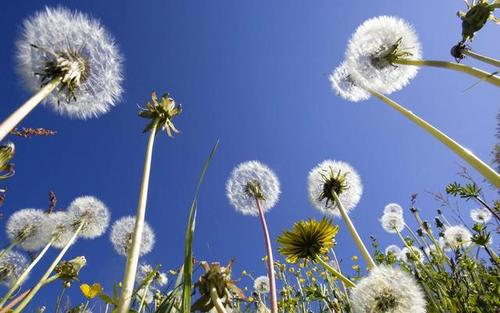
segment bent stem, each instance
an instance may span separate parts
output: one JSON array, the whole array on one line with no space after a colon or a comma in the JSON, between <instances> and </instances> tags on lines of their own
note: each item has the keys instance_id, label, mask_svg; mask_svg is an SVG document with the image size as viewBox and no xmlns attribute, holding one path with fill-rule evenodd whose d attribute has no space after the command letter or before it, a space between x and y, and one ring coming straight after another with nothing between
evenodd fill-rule
<instances>
[{"instance_id":1,"label":"bent stem","mask_svg":"<svg viewBox=\"0 0 500 313\"><path fill-rule=\"evenodd\" d=\"M472 51L472 50L465 48L460 52L465 55L466 55L483 62L497 67L500 67L500 60L495 59L487 56L482 55Z\"/></svg>"},{"instance_id":2,"label":"bent stem","mask_svg":"<svg viewBox=\"0 0 500 313\"><path fill-rule=\"evenodd\" d=\"M211 285L210 288L210 297L213 305L218 313L227 313L221 300L218 295L216 287L213 285Z\"/></svg>"},{"instance_id":3,"label":"bent stem","mask_svg":"<svg viewBox=\"0 0 500 313\"><path fill-rule=\"evenodd\" d=\"M367 89L372 95L378 98L399 112L443 143L456 154L473 167L482 175L496 187L500 189L500 175L489 166L470 151L462 146L451 138L409 110L377 91L371 89Z\"/></svg>"},{"instance_id":4,"label":"bent stem","mask_svg":"<svg viewBox=\"0 0 500 313\"><path fill-rule=\"evenodd\" d=\"M70 239L63 248L50 266L42 277L38 282L31 290L24 300L17 306L13 313L19 313L23 311L23 310L42 287L49 282L53 281L53 279L49 278L50 275L54 270L70 247L73 245L85 224L85 222L80 222L78 227Z\"/></svg>"},{"instance_id":5,"label":"bent stem","mask_svg":"<svg viewBox=\"0 0 500 313\"><path fill-rule=\"evenodd\" d=\"M272 249L270 238L264 214L259 201L256 197L256 204L258 211L264 234L266 247L267 251L267 257L268 275L270 286L270 293L271 313L278 313L277 297L276 290L276 286L274 270L274 265Z\"/></svg>"},{"instance_id":6,"label":"bent stem","mask_svg":"<svg viewBox=\"0 0 500 313\"><path fill-rule=\"evenodd\" d=\"M316 259L316 261L320 263L323 267L339 279L348 287L355 287L355 284L349 279L326 262L319 256L317 256Z\"/></svg>"},{"instance_id":7,"label":"bent stem","mask_svg":"<svg viewBox=\"0 0 500 313\"><path fill-rule=\"evenodd\" d=\"M32 262L24 271L18 278L9 290L5 295L0 301L0 308L4 307L3 306L9 299L12 295L22 284L28 276L29 274L36 265L39 262L50 247L55 239L55 237L52 237L51 239L46 245L39 253L38 255Z\"/></svg>"},{"instance_id":8,"label":"bent stem","mask_svg":"<svg viewBox=\"0 0 500 313\"><path fill-rule=\"evenodd\" d=\"M465 73L485 81L498 87L500 87L500 78L493 73L489 73L483 70L457 63L444 61L428 60L399 59L393 61L394 64L408 65L421 66L427 66L444 68L453 70Z\"/></svg>"},{"instance_id":9,"label":"bent stem","mask_svg":"<svg viewBox=\"0 0 500 313\"><path fill-rule=\"evenodd\" d=\"M363 257L369 269L376 267L376 265L374 261L358 233L346 211L336 192L332 188L331 194L335 201L342 217L342 218L355 242Z\"/></svg>"},{"instance_id":10,"label":"bent stem","mask_svg":"<svg viewBox=\"0 0 500 313\"><path fill-rule=\"evenodd\" d=\"M127 262L126 265L123 282L123 287L118 306L117 313L128 313L133 292L134 283L137 269L143 230L144 226L147 200L150 174L153 148L158 123L156 123L150 131L150 134L146 150L141 188L140 191L133 236L131 246L128 252Z\"/></svg>"},{"instance_id":11,"label":"bent stem","mask_svg":"<svg viewBox=\"0 0 500 313\"><path fill-rule=\"evenodd\" d=\"M8 117L4 122L0 124L0 141L4 139L31 111L45 98L56 88L61 84L61 77L56 77L44 86L34 95L30 98Z\"/></svg>"}]
</instances>

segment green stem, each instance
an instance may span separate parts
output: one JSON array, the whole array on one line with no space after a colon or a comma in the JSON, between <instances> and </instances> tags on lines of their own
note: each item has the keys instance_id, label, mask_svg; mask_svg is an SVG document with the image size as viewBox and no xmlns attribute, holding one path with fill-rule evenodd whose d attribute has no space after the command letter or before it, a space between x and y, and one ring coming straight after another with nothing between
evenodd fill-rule
<instances>
[{"instance_id":1,"label":"green stem","mask_svg":"<svg viewBox=\"0 0 500 313\"><path fill-rule=\"evenodd\" d=\"M394 64L408 65L421 66L427 66L444 68L453 70L465 73L485 81L498 87L500 87L500 77L488 72L472 67L457 63L444 61L426 60L399 59L398 59L393 61Z\"/></svg>"},{"instance_id":2,"label":"green stem","mask_svg":"<svg viewBox=\"0 0 500 313\"><path fill-rule=\"evenodd\" d=\"M324 268L330 272L344 283L349 287L355 287L355 284L349 279L326 262L319 256L316 259L316 261L320 263Z\"/></svg>"},{"instance_id":3,"label":"green stem","mask_svg":"<svg viewBox=\"0 0 500 313\"><path fill-rule=\"evenodd\" d=\"M335 265L338 271L342 274L341 267L335 252L333 248L332 247L331 251L334 259ZM345 283L342 280L341 283L343 289L344 295L348 304L351 305L350 303L350 299L348 293Z\"/></svg>"},{"instance_id":4,"label":"green stem","mask_svg":"<svg viewBox=\"0 0 500 313\"><path fill-rule=\"evenodd\" d=\"M427 122L399 104L382 94L372 89L367 90L374 96L378 98L393 108L426 131L445 145L473 167L496 187L500 189L500 175L489 166L470 151Z\"/></svg>"},{"instance_id":5,"label":"green stem","mask_svg":"<svg viewBox=\"0 0 500 313\"><path fill-rule=\"evenodd\" d=\"M369 269L376 267L376 265L368 250L363 242L349 216L336 192L332 188L331 194L335 201L342 217L349 231L362 255L366 262Z\"/></svg>"},{"instance_id":6,"label":"green stem","mask_svg":"<svg viewBox=\"0 0 500 313\"><path fill-rule=\"evenodd\" d=\"M219 297L216 289L214 285L210 286L210 297L213 305L218 313L227 313Z\"/></svg>"},{"instance_id":7,"label":"green stem","mask_svg":"<svg viewBox=\"0 0 500 313\"><path fill-rule=\"evenodd\" d=\"M59 313L60 311L61 304L66 290L67 288L68 287L64 286L63 287L60 294L57 298L55 313Z\"/></svg>"},{"instance_id":8,"label":"green stem","mask_svg":"<svg viewBox=\"0 0 500 313\"><path fill-rule=\"evenodd\" d=\"M149 290L150 285L152 281L152 279L149 279L145 287L143 294L141 298L140 304L137 312L140 313L141 313L142 310L144 306L146 297Z\"/></svg>"},{"instance_id":9,"label":"green stem","mask_svg":"<svg viewBox=\"0 0 500 313\"><path fill-rule=\"evenodd\" d=\"M488 64L498 67L500 67L500 60L495 59L487 56L482 55L472 51L472 50L465 48L460 52L463 54L471 57Z\"/></svg>"}]
</instances>

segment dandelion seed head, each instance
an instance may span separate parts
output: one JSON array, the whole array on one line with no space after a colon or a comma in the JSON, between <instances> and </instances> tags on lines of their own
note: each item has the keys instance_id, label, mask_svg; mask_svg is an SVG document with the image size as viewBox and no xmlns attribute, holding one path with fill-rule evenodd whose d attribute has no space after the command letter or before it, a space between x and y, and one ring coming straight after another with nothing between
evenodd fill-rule
<instances>
[{"instance_id":1,"label":"dandelion seed head","mask_svg":"<svg viewBox=\"0 0 500 313\"><path fill-rule=\"evenodd\" d=\"M409 312L418 313L426 313L426 304L425 297L420 287L414 279L407 273L400 269L393 268L386 266L378 266L372 270L368 276L360 280L358 284L351 291L351 298L352 308L354 313L364 313L368 312L379 313L405 313Z\"/></svg>"},{"instance_id":2,"label":"dandelion seed head","mask_svg":"<svg viewBox=\"0 0 500 313\"><path fill-rule=\"evenodd\" d=\"M422 252L419 248L414 246L409 246L411 247L405 247L401 249L400 256L400 260L401 260L406 263L413 261L422 262L424 261L424 257Z\"/></svg>"},{"instance_id":3,"label":"dandelion seed head","mask_svg":"<svg viewBox=\"0 0 500 313\"><path fill-rule=\"evenodd\" d=\"M134 232L135 222L135 217L131 216L125 216L114 222L111 231L110 239L116 252L120 255L127 256L129 249L132 243L132 237ZM150 252L153 248L155 241L155 235L152 229L146 221L144 225L141 242L139 255L142 256Z\"/></svg>"},{"instance_id":4,"label":"dandelion seed head","mask_svg":"<svg viewBox=\"0 0 500 313\"><path fill-rule=\"evenodd\" d=\"M12 250L3 255L0 259L0 283L1 283L9 287L11 287L30 264L27 257L20 253Z\"/></svg>"},{"instance_id":5,"label":"dandelion seed head","mask_svg":"<svg viewBox=\"0 0 500 313\"><path fill-rule=\"evenodd\" d=\"M403 209L399 204L395 203L388 203L384 208L383 212L384 214L389 213L396 213L402 215L403 215Z\"/></svg>"},{"instance_id":6,"label":"dandelion seed head","mask_svg":"<svg viewBox=\"0 0 500 313\"><path fill-rule=\"evenodd\" d=\"M398 213L390 212L388 213L384 213L380 221L383 228L383 229L389 233L398 233L402 231L405 225L405 222L403 216Z\"/></svg>"},{"instance_id":7,"label":"dandelion seed head","mask_svg":"<svg viewBox=\"0 0 500 313\"><path fill-rule=\"evenodd\" d=\"M70 218L67 212L59 211L48 214L48 217L45 222L46 226L43 228L48 232L50 237L54 236L54 240L52 244L53 247L60 249L64 248L69 241L73 235L74 231Z\"/></svg>"},{"instance_id":8,"label":"dandelion seed head","mask_svg":"<svg viewBox=\"0 0 500 313\"><path fill-rule=\"evenodd\" d=\"M399 259L401 251L401 248L398 246L393 244L388 246L387 246L385 250L385 254L387 255L392 254L397 258Z\"/></svg>"},{"instance_id":9,"label":"dandelion seed head","mask_svg":"<svg viewBox=\"0 0 500 313\"><path fill-rule=\"evenodd\" d=\"M153 292L149 289L147 289L144 287L137 291L137 298L139 299L139 303L142 299L147 304L149 304L153 302L154 296Z\"/></svg>"},{"instance_id":10,"label":"dandelion seed head","mask_svg":"<svg viewBox=\"0 0 500 313\"><path fill-rule=\"evenodd\" d=\"M355 169L347 163L342 161L325 160L310 171L308 178L308 186L309 198L312 204L321 212L328 215L341 216L338 207L330 193L331 189L335 190L345 208L348 212L356 206L361 198L363 188L360 177Z\"/></svg>"},{"instance_id":11,"label":"dandelion seed head","mask_svg":"<svg viewBox=\"0 0 500 313\"><path fill-rule=\"evenodd\" d=\"M269 293L270 289L269 278L266 276L258 276L254 281L254 289L257 293L262 294L264 294Z\"/></svg>"},{"instance_id":12,"label":"dandelion seed head","mask_svg":"<svg viewBox=\"0 0 500 313\"><path fill-rule=\"evenodd\" d=\"M232 172L226 184L226 194L230 202L238 212L247 215L258 216L258 210L256 206L256 198L258 198L263 212L267 212L276 205L280 195L280 183L277 176L270 168L258 161L248 161L238 165Z\"/></svg>"},{"instance_id":13,"label":"dandelion seed head","mask_svg":"<svg viewBox=\"0 0 500 313\"><path fill-rule=\"evenodd\" d=\"M453 226L447 227L444 231L444 241L446 246L454 250L455 249L462 247L466 248L471 244L472 240L472 235L469 230L465 227L460 225L455 225L457 226Z\"/></svg>"},{"instance_id":14,"label":"dandelion seed head","mask_svg":"<svg viewBox=\"0 0 500 313\"><path fill-rule=\"evenodd\" d=\"M22 34L17 43L17 56L18 70L30 90L34 92L39 90L41 85L54 77L43 77L49 69L51 74L58 73L62 70L64 74L60 87L49 95L44 102L50 105L55 112L72 118L85 119L99 116L107 112L120 100L122 93L122 59L114 39L98 21L78 11L72 11L62 7L54 8L47 7L24 21Z\"/></svg>"},{"instance_id":15,"label":"dandelion seed head","mask_svg":"<svg viewBox=\"0 0 500 313\"><path fill-rule=\"evenodd\" d=\"M408 84L410 80L416 76L419 67L413 66L391 64L391 60L399 58L421 59L421 46L416 33L410 25L402 19L390 16L379 16L367 20L359 26L351 38L348 45L346 53L346 65L351 77L358 85L370 88L385 94L389 94L403 88Z\"/></svg>"},{"instance_id":16,"label":"dandelion seed head","mask_svg":"<svg viewBox=\"0 0 500 313\"><path fill-rule=\"evenodd\" d=\"M337 67L329 77L331 84L332 89L334 90L337 95L349 101L356 102L366 100L371 97L370 93L355 83L351 77L347 67L345 63L343 63Z\"/></svg>"},{"instance_id":17,"label":"dandelion seed head","mask_svg":"<svg viewBox=\"0 0 500 313\"><path fill-rule=\"evenodd\" d=\"M477 223L488 223L492 218L492 214L488 209L484 208L476 208L478 209L473 209L470 211L470 215L472 220Z\"/></svg>"},{"instance_id":18,"label":"dandelion seed head","mask_svg":"<svg viewBox=\"0 0 500 313\"><path fill-rule=\"evenodd\" d=\"M79 235L84 238L91 239L98 237L104 234L109 225L110 217L110 213L105 204L98 199L92 196L84 196L74 199L67 210L70 221L74 228L78 227L79 223L85 223Z\"/></svg>"},{"instance_id":19,"label":"dandelion seed head","mask_svg":"<svg viewBox=\"0 0 500 313\"><path fill-rule=\"evenodd\" d=\"M36 251L43 247L47 243L49 239L48 235L43 226L44 226L47 215L42 210L32 209L23 209L14 213L9 219L6 226L6 230L9 240L14 241L18 241L18 246L27 251Z\"/></svg>"}]
</instances>

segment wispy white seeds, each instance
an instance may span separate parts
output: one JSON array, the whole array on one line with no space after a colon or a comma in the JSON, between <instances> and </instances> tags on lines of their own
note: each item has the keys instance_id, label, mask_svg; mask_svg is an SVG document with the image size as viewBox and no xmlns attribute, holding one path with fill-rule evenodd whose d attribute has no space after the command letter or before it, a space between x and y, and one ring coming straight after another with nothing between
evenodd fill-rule
<instances>
[{"instance_id":1,"label":"wispy white seeds","mask_svg":"<svg viewBox=\"0 0 500 313\"><path fill-rule=\"evenodd\" d=\"M91 239L98 237L104 234L109 224L110 218L110 214L108 209L103 202L92 196L83 196L75 199L70 205L68 209L68 214L70 221L74 228L78 227L79 223L85 223L80 233L81 237Z\"/></svg>"},{"instance_id":2,"label":"wispy white seeds","mask_svg":"<svg viewBox=\"0 0 500 313\"><path fill-rule=\"evenodd\" d=\"M270 289L269 279L268 276L258 276L254 281L254 289L257 293L262 294L264 294L269 293Z\"/></svg>"},{"instance_id":3,"label":"wispy white seeds","mask_svg":"<svg viewBox=\"0 0 500 313\"><path fill-rule=\"evenodd\" d=\"M52 244L53 247L61 249L65 247L68 242L71 238L74 232L74 230L67 212L57 211L59 212L53 212L49 214L47 219L45 228L49 235L54 237L54 240Z\"/></svg>"},{"instance_id":4,"label":"wispy white seeds","mask_svg":"<svg viewBox=\"0 0 500 313\"><path fill-rule=\"evenodd\" d=\"M410 261L417 262L422 262L424 261L424 257L422 252L419 248L414 246L409 246L411 247L405 247L401 250L400 255L400 259L404 262L412 262Z\"/></svg>"},{"instance_id":5,"label":"wispy white seeds","mask_svg":"<svg viewBox=\"0 0 500 313\"><path fill-rule=\"evenodd\" d=\"M17 54L18 70L30 90L36 92L42 84L41 77L36 73L42 73L48 62L56 61L56 55L71 53L84 61L86 72L85 77L80 79L81 73L78 73L78 66L69 60L59 58L58 62L66 62L68 66L73 72L67 77L79 80L79 87L73 92L76 100L72 99L67 89L60 88L47 97L45 101L58 113L74 118L85 119L101 115L109 111L119 100L122 94L122 59L113 38L98 21L85 14L75 11L71 11L63 7L53 8L48 7L24 21L22 34L17 43Z\"/></svg>"},{"instance_id":6,"label":"wispy white seeds","mask_svg":"<svg viewBox=\"0 0 500 313\"><path fill-rule=\"evenodd\" d=\"M403 216L401 214L392 212L384 213L380 221L383 228L383 229L389 233L399 233L404 229L405 223Z\"/></svg>"},{"instance_id":7,"label":"wispy white seeds","mask_svg":"<svg viewBox=\"0 0 500 313\"><path fill-rule=\"evenodd\" d=\"M378 266L373 269L368 276L360 280L358 284L351 291L351 300L353 312L358 313L365 313L369 312L378 313L406 313L410 312L417 313L426 313L426 304L425 297L418 283L407 273L402 270L385 266Z\"/></svg>"},{"instance_id":8,"label":"wispy white seeds","mask_svg":"<svg viewBox=\"0 0 500 313\"><path fill-rule=\"evenodd\" d=\"M128 250L131 246L135 223L135 217L131 216L126 216L128 217L123 217L116 221L112 226L110 238L114 248L117 253L123 256L127 256ZM147 254L151 251L154 245L155 241L155 235L152 229L147 222L145 222L142 234L142 239L139 252L140 256Z\"/></svg>"},{"instance_id":9,"label":"wispy white seeds","mask_svg":"<svg viewBox=\"0 0 500 313\"><path fill-rule=\"evenodd\" d=\"M366 100L370 98L371 94L360 86L355 83L351 76L345 63L343 63L337 67L329 77L330 82L333 89L337 95L349 101L356 102Z\"/></svg>"},{"instance_id":10,"label":"wispy white seeds","mask_svg":"<svg viewBox=\"0 0 500 313\"><path fill-rule=\"evenodd\" d=\"M392 254L398 258L400 257L401 249L399 246L395 245L392 244L392 245L387 246L385 250L385 254L387 255Z\"/></svg>"},{"instance_id":11,"label":"wispy white seeds","mask_svg":"<svg viewBox=\"0 0 500 313\"><path fill-rule=\"evenodd\" d=\"M472 220L477 223L488 223L492 218L492 214L488 209L484 208L476 208L478 209L473 209L470 211L470 215Z\"/></svg>"},{"instance_id":12,"label":"wispy white seeds","mask_svg":"<svg viewBox=\"0 0 500 313\"><path fill-rule=\"evenodd\" d=\"M20 247L28 251L36 251L43 247L49 240L47 233L44 229L44 226L47 215L42 210L32 209L23 209L14 213L9 219L7 223L6 230L8 238L12 241L17 241L19 246Z\"/></svg>"},{"instance_id":13,"label":"wispy white seeds","mask_svg":"<svg viewBox=\"0 0 500 313\"><path fill-rule=\"evenodd\" d=\"M472 236L469 230L465 227L460 225L455 226L447 227L444 232L444 241L447 247L452 249L456 249L462 247L466 248L471 244Z\"/></svg>"},{"instance_id":14,"label":"wispy white seeds","mask_svg":"<svg viewBox=\"0 0 500 313\"><path fill-rule=\"evenodd\" d=\"M3 255L0 259L0 283L4 284L10 287L14 284L19 277L25 270L29 266L29 262L27 257L20 253L15 251L9 251Z\"/></svg>"},{"instance_id":15,"label":"wispy white seeds","mask_svg":"<svg viewBox=\"0 0 500 313\"><path fill-rule=\"evenodd\" d=\"M146 290L145 286L137 291L137 297L140 303L140 301L144 300L145 303L149 304L153 302L154 297L153 293L150 289Z\"/></svg>"},{"instance_id":16,"label":"wispy white seeds","mask_svg":"<svg viewBox=\"0 0 500 313\"><path fill-rule=\"evenodd\" d=\"M276 205L280 195L280 183L275 173L270 168L258 161L248 161L238 165L232 172L226 184L226 194L230 202L237 211L245 215L249 215L258 216L258 211L254 194L249 189L249 184L255 186L259 189L263 199L259 200L263 212L266 212Z\"/></svg>"},{"instance_id":17,"label":"wispy white seeds","mask_svg":"<svg viewBox=\"0 0 500 313\"><path fill-rule=\"evenodd\" d=\"M403 209L399 204L395 203L388 203L384 208L383 212L384 214L389 213L396 213L402 215L403 213Z\"/></svg>"}]
</instances>

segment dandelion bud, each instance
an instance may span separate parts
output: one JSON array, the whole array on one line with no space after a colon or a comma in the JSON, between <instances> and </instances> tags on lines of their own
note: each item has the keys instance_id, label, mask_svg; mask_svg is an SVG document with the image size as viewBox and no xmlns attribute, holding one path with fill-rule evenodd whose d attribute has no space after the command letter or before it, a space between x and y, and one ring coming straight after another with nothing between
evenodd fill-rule
<instances>
[{"instance_id":1,"label":"dandelion bud","mask_svg":"<svg viewBox=\"0 0 500 313\"><path fill-rule=\"evenodd\" d=\"M68 261L62 261L58 264L54 270L58 274L58 278L65 282L70 282L78 279L78 275L80 271L86 264L86 260L84 256L80 256Z\"/></svg>"}]
</instances>

